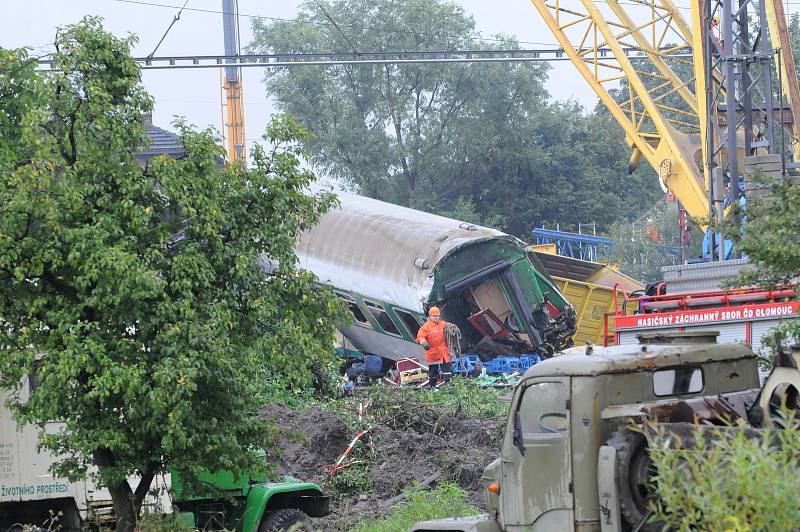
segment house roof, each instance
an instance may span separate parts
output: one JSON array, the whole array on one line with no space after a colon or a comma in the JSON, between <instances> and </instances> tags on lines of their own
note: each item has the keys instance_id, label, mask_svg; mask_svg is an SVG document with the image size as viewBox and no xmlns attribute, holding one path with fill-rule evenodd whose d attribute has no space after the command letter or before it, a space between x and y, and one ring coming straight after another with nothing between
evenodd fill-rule
<instances>
[{"instance_id":1,"label":"house roof","mask_svg":"<svg viewBox=\"0 0 800 532\"><path fill-rule=\"evenodd\" d=\"M149 146L137 154L138 158L146 161L156 156L164 154L176 158L184 157L186 154L179 136L176 134L156 126L152 124L152 117L149 115L145 115L144 120L150 142Z\"/></svg>"}]
</instances>

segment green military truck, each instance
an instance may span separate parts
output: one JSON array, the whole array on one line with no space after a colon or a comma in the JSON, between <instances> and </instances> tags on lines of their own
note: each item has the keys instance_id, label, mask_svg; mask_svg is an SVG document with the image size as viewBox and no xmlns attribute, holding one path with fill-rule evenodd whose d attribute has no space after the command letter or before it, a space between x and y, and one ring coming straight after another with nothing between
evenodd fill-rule
<instances>
[{"instance_id":1,"label":"green military truck","mask_svg":"<svg viewBox=\"0 0 800 532\"><path fill-rule=\"evenodd\" d=\"M287 475L281 482L270 482L265 475L254 473L243 473L237 479L231 471L200 474L193 493L174 471L171 475L174 509L191 528L207 531L218 530L235 530L241 532L276 532L281 531L310 532L314 530L309 517L321 517L328 514L329 501L318 485L308 482L301 482Z\"/></svg>"},{"instance_id":2,"label":"green military truck","mask_svg":"<svg viewBox=\"0 0 800 532\"><path fill-rule=\"evenodd\" d=\"M757 359L747 347L737 344L716 344L716 332L687 335L640 335L640 345L572 348L529 369L514 390L501 456L487 466L483 476L488 514L472 518L459 518L416 523L414 531L498 532L503 531L597 531L648 530L648 501L655 496L646 439L639 431L631 430L631 423L655 422L666 423L720 422L724 418L741 418L755 426L771 423L771 406L784 400L797 401L800 379L796 357L786 356L760 389Z\"/></svg>"}]
</instances>

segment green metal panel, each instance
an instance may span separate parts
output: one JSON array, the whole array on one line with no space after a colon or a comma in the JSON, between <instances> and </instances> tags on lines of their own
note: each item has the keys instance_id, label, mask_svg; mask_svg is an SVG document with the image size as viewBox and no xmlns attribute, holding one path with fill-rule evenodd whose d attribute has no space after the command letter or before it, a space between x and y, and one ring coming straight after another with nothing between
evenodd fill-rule
<instances>
[{"instance_id":1,"label":"green metal panel","mask_svg":"<svg viewBox=\"0 0 800 532\"><path fill-rule=\"evenodd\" d=\"M404 321L396 314L395 308L398 308L412 315L416 318L422 317L420 314L401 307L384 303L383 306L389 316L401 332L404 339L412 342L416 342L416 339L406 327Z\"/></svg>"},{"instance_id":2,"label":"green metal panel","mask_svg":"<svg viewBox=\"0 0 800 532\"><path fill-rule=\"evenodd\" d=\"M462 278L493 263L504 260L511 264L512 270L530 306L534 308L543 301L543 295L547 294L549 300L560 310L566 306L567 302L556 286L550 279L546 271L539 271L527 256L525 250L508 240L490 240L470 245L458 250L441 262L436 269L433 288L429 299L430 303L441 301L444 297L444 288L447 284Z\"/></svg>"},{"instance_id":3,"label":"green metal panel","mask_svg":"<svg viewBox=\"0 0 800 532\"><path fill-rule=\"evenodd\" d=\"M369 301L377 304L381 306L398 329L405 340L415 342L416 338L410 334L402 320L396 314L394 309L399 308L417 317L423 317L418 313L392 304L386 301L373 298L369 298ZM335 293L345 296L355 302L367 319L374 330L386 334L390 334L385 331L372 313L366 305L366 299L358 293L339 289L335 289ZM352 354L346 353L347 357Z\"/></svg>"},{"instance_id":4,"label":"green metal panel","mask_svg":"<svg viewBox=\"0 0 800 532\"><path fill-rule=\"evenodd\" d=\"M518 261L525 255L524 250L511 241L501 240L489 240L465 246L454 252L438 264L435 271L434 282L429 301L431 303L440 301L444 299L444 288L446 284L456 281L476 271L502 260L511 263Z\"/></svg>"},{"instance_id":5,"label":"green metal panel","mask_svg":"<svg viewBox=\"0 0 800 532\"><path fill-rule=\"evenodd\" d=\"M172 488L175 502L205 499L218 496L223 492L227 496L246 496L252 485L256 483L266 482L267 478L265 461L263 469L257 465L250 471L242 471L237 479L233 471L225 470L214 472L205 471L199 474L197 478L198 483L211 489L200 494L191 493L178 472L170 471ZM255 458L265 460L266 455L263 450L253 451Z\"/></svg>"},{"instance_id":6,"label":"green metal panel","mask_svg":"<svg viewBox=\"0 0 800 532\"><path fill-rule=\"evenodd\" d=\"M321 496L322 492L319 486L313 483L289 481L279 483L265 483L252 486L248 494L245 507L237 530L243 532L256 532L261 522L262 518L271 498L275 495L282 493L304 491L311 491L318 492ZM291 478L286 476L287 480Z\"/></svg>"}]
</instances>

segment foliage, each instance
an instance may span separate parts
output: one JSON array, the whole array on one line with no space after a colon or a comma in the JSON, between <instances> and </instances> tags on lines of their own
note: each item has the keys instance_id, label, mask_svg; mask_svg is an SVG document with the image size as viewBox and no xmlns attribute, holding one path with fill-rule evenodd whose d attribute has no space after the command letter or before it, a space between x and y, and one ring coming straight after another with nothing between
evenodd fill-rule
<instances>
[{"instance_id":1,"label":"foliage","mask_svg":"<svg viewBox=\"0 0 800 532\"><path fill-rule=\"evenodd\" d=\"M667 530L685 531L696 530L720 531L795 530L800 519L800 495L797 490L796 476L800 455L800 431L796 423L789 423L786 428L776 431L763 431L760 435L748 437L744 429L698 427L693 445L671 445L669 433L660 432L650 442L650 455L657 470L657 481L659 497L653 519L664 522Z\"/></svg>"},{"instance_id":2,"label":"foliage","mask_svg":"<svg viewBox=\"0 0 800 532\"><path fill-rule=\"evenodd\" d=\"M789 21L788 28L792 52L798 77L800 77L800 14L794 13L789 16Z\"/></svg>"},{"instance_id":3,"label":"foliage","mask_svg":"<svg viewBox=\"0 0 800 532\"><path fill-rule=\"evenodd\" d=\"M740 229L730 228L738 250L748 257L757 268L746 273L740 281L770 284L785 283L800 275L800 243L796 238L800 229L800 222L795 214L800 205L800 189L786 179L776 184L768 196L750 199L741 214L745 220ZM774 185L766 182L767 177L762 174L754 177L768 187Z\"/></svg>"},{"instance_id":4,"label":"foliage","mask_svg":"<svg viewBox=\"0 0 800 532\"><path fill-rule=\"evenodd\" d=\"M754 181L761 181L764 187L771 187L769 194L760 197L750 198L744 208L735 213L745 221L740 227L732 226L727 227L727 233L734 241L737 250L747 257L754 268L744 272L732 283L738 286L757 285L769 286L790 282L800 276L800 241L796 238L800 231L800 221L796 215L800 206L800 188L792 184L788 178L776 183L767 183L767 176L762 174L751 176ZM796 320L792 320L782 325L778 330L780 337L790 337L800 341L800 323Z\"/></svg>"},{"instance_id":5,"label":"foliage","mask_svg":"<svg viewBox=\"0 0 800 532\"><path fill-rule=\"evenodd\" d=\"M333 401L322 402L317 406L337 414L347 425L349 439L368 427L382 426L397 430L406 430L412 428L420 432L435 432L443 427L436 425L448 417L495 418L506 418L509 404L500 401L498 391L490 388L482 388L473 380L454 377L449 384L433 389L399 388L377 384L356 394ZM373 466L381 463L383 459L381 449L371 451L363 440L353 450L348 458L360 461L359 463L334 475L329 484L336 495L365 493L371 489L371 480L368 475ZM363 406L364 417L358 420L359 405Z\"/></svg>"},{"instance_id":6,"label":"foliage","mask_svg":"<svg viewBox=\"0 0 800 532\"><path fill-rule=\"evenodd\" d=\"M300 382L292 378L291 371L272 365L258 365L252 369L253 382L258 384L252 392L252 403L257 406L277 402L296 410L301 409L317 402L325 402L340 396L343 385L339 371L341 362L335 355L322 359L316 360L310 368L304 368L303 374L310 370L310 380L306 379ZM335 320L335 324L347 323L349 316L338 315ZM323 346L319 346L323 352L327 353Z\"/></svg>"},{"instance_id":7,"label":"foliage","mask_svg":"<svg viewBox=\"0 0 800 532\"><path fill-rule=\"evenodd\" d=\"M622 131L607 113L594 112L587 115L577 103L551 103L543 84L549 67L544 63L477 64L353 65L295 69L270 69L266 75L267 92L276 100L280 109L297 117L313 133L308 143L312 164L368 196L495 227L525 238L533 226L558 221L565 224L596 221L602 228L619 218L631 218L658 195L655 176L645 168L628 177L625 166L629 155ZM347 51L484 49L516 49L519 44L512 38L500 35L492 45L475 37L475 23L458 5L441 0L385 1L335 0L327 3L309 2L302 7L296 21L253 21L254 37L250 51L276 53L328 50Z\"/></svg>"},{"instance_id":8,"label":"foliage","mask_svg":"<svg viewBox=\"0 0 800 532\"><path fill-rule=\"evenodd\" d=\"M408 530L417 522L425 520L432 520L455 516L466 516L477 515L478 511L466 502L467 493L451 483L441 483L434 490L427 491L418 486L413 486L405 490L405 502L395 507L388 516L363 524L356 529L359 532L392 532L400 530Z\"/></svg>"},{"instance_id":9,"label":"foliage","mask_svg":"<svg viewBox=\"0 0 800 532\"><path fill-rule=\"evenodd\" d=\"M678 203L661 200L638 219L632 222L621 221L612 224L607 234L613 241L613 245L608 249L601 252L600 259L618 265L622 271L645 284L660 281L662 277L661 270L663 266L674 264L680 259L680 229L678 225ZM690 256L699 256L702 240L702 233L693 229L690 233Z\"/></svg>"},{"instance_id":10,"label":"foliage","mask_svg":"<svg viewBox=\"0 0 800 532\"><path fill-rule=\"evenodd\" d=\"M357 453L352 456L357 457L358 463L337 473L332 477L324 479L325 489L326 493L334 493L339 497L343 496L367 493L372 489L373 483L370 472L373 465L379 463L377 457L366 452L365 453L362 445Z\"/></svg>"},{"instance_id":11,"label":"foliage","mask_svg":"<svg viewBox=\"0 0 800 532\"><path fill-rule=\"evenodd\" d=\"M265 428L251 416L259 387L257 368L267 368L297 387L312 382L311 366L330 357L334 320L341 310L330 292L318 288L313 276L297 269L293 248L297 233L312 226L336 201L330 193L306 194L314 176L301 168L303 130L288 118L276 118L265 133L272 150L254 149L251 168L220 164L223 151L210 131L197 131L178 121L186 156L178 160L159 156L142 169L134 154L146 144L142 115L153 107L129 52L134 38L118 39L102 30L100 19L88 18L58 31L52 73L35 72L24 51L1 51L0 94L21 94L21 99L0 99L0 206L0 315L3 322L0 387L13 390L9 402L20 423L65 422L57 432L40 436L40 447L62 457L52 472L74 479L83 476L90 464L99 467L99 481L110 488L121 530L131 526L154 475L172 468L191 478L203 468L240 470L252 459L247 451L261 441ZM142 479L134 493L126 480L131 474ZM37 384L28 397L27 375ZM259 264L270 264L269 276Z\"/></svg>"},{"instance_id":12,"label":"foliage","mask_svg":"<svg viewBox=\"0 0 800 532\"><path fill-rule=\"evenodd\" d=\"M447 384L434 389L428 388L393 387L384 385L374 385L362 393L319 405L324 408L339 413L347 413L349 417L344 417L345 421L354 424L358 403L369 403L366 414L368 422L376 422L398 429L404 423L419 416L423 417L427 414L418 411L427 407L435 407L435 411L441 415L458 415L479 418L506 417L509 405L499 400L499 391L492 388L481 387L475 380L455 377ZM401 420L398 416L405 416Z\"/></svg>"},{"instance_id":13,"label":"foliage","mask_svg":"<svg viewBox=\"0 0 800 532\"><path fill-rule=\"evenodd\" d=\"M192 532L194 529L181 519L179 515L175 513L165 514L158 514L144 513L137 524L137 532Z\"/></svg>"}]
</instances>

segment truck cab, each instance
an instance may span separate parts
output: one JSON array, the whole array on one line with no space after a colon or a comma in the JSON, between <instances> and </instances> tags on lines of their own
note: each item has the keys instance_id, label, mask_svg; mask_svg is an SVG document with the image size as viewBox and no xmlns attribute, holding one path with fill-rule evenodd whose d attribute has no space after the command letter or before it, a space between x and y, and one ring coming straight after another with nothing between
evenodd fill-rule
<instances>
[{"instance_id":1,"label":"truck cab","mask_svg":"<svg viewBox=\"0 0 800 532\"><path fill-rule=\"evenodd\" d=\"M633 427L644 422L692 423L699 418L715 424L738 417L746 418L760 391L757 361L751 350L740 344L716 344L714 334L705 333L681 338L677 336L642 335L641 344L609 347L574 347L529 369L514 390L500 458L489 464L483 476L488 514L479 517L417 523L412 530L509 531L615 531L637 528L649 518L648 502L653 495L645 436Z\"/></svg>"},{"instance_id":2,"label":"truck cab","mask_svg":"<svg viewBox=\"0 0 800 532\"><path fill-rule=\"evenodd\" d=\"M322 517L329 512L329 497L323 494L322 489L315 483L301 481L286 475L281 481L270 481L265 468L256 467L252 470L242 472L238 476L231 471L203 472L192 482L187 482L175 471L171 472L174 508L182 520L193 529L209 531L264 532L294 531L298 532L314 530L309 517ZM261 451L254 454L265 461L265 453Z\"/></svg>"}]
</instances>

